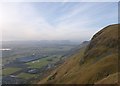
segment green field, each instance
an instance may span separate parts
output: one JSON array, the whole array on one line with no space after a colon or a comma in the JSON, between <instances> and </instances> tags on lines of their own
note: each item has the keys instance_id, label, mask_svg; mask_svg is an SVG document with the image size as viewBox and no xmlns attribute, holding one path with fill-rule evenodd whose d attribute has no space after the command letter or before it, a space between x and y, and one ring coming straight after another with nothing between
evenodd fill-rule
<instances>
[{"instance_id":1,"label":"green field","mask_svg":"<svg viewBox=\"0 0 120 86\"><path fill-rule=\"evenodd\" d=\"M37 74L31 74L25 73L21 73L18 75L16 76L23 79L28 79L37 77Z\"/></svg>"},{"instance_id":2,"label":"green field","mask_svg":"<svg viewBox=\"0 0 120 86\"><path fill-rule=\"evenodd\" d=\"M11 74L20 70L21 70L21 68L17 68L9 67L11 68L6 68L2 70L2 75L5 76Z\"/></svg>"},{"instance_id":3,"label":"green field","mask_svg":"<svg viewBox=\"0 0 120 86\"><path fill-rule=\"evenodd\" d=\"M29 55L31 54L29 54L25 53L27 54L23 54L13 55L8 57L4 57L2 60L3 65L4 64L7 64L11 62L12 62L18 58L24 57Z\"/></svg>"},{"instance_id":4,"label":"green field","mask_svg":"<svg viewBox=\"0 0 120 86\"><path fill-rule=\"evenodd\" d=\"M63 51L68 51L74 47L72 46L59 46L57 47L47 47L42 49L43 52L50 52Z\"/></svg>"},{"instance_id":5,"label":"green field","mask_svg":"<svg viewBox=\"0 0 120 86\"><path fill-rule=\"evenodd\" d=\"M59 61L60 56L52 56L44 58L38 60L26 63L28 65L29 65L30 68L40 68L48 64L49 63L54 63L58 61ZM50 61L49 62L49 60L50 60Z\"/></svg>"}]
</instances>

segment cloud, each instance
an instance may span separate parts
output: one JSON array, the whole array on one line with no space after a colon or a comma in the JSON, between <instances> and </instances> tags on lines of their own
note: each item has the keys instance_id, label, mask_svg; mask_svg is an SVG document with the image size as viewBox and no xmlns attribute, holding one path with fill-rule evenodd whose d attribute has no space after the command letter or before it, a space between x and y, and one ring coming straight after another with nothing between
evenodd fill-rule
<instances>
[{"instance_id":1,"label":"cloud","mask_svg":"<svg viewBox=\"0 0 120 86\"><path fill-rule=\"evenodd\" d=\"M47 3L43 2L35 3L25 2L27 3L19 2L9 2L3 3L0 7L3 9L1 10L0 10L2 14L0 18L2 21L0 27L1 31L2 29L2 34L3 40L64 40L78 40L82 41L85 40L89 40L92 36L93 34L99 30L104 26L109 24L116 23L116 17L117 11L116 3L83 3L67 2L66 0L62 3L57 2L52 3L52 2ZM109 11L113 12L111 13L107 12ZM111 8L110 10L108 9ZM105 20L108 19L110 20Z\"/></svg>"},{"instance_id":2,"label":"cloud","mask_svg":"<svg viewBox=\"0 0 120 86\"><path fill-rule=\"evenodd\" d=\"M0 0L3 2L69 2L67 1L72 2L119 2L119 0Z\"/></svg>"}]
</instances>

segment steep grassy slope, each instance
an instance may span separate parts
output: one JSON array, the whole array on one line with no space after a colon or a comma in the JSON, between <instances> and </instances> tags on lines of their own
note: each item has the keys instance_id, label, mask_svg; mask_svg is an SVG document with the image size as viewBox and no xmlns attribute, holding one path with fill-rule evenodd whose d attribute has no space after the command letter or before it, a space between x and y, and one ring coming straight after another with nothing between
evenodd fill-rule
<instances>
[{"instance_id":1,"label":"steep grassy slope","mask_svg":"<svg viewBox=\"0 0 120 86\"><path fill-rule=\"evenodd\" d=\"M111 25L109 26L108 26L103 29L94 35L92 39L91 38L91 43L90 44L87 48L85 52L84 60L85 59L92 57L98 57L96 58L101 57L99 58L106 56L110 54L115 53L118 51L118 25Z\"/></svg>"},{"instance_id":2,"label":"steep grassy slope","mask_svg":"<svg viewBox=\"0 0 120 86\"><path fill-rule=\"evenodd\" d=\"M99 81L94 84L113 84L113 83L117 84L118 82L118 73L113 73L115 74L112 74L107 77L106 77Z\"/></svg>"},{"instance_id":3,"label":"steep grassy slope","mask_svg":"<svg viewBox=\"0 0 120 86\"><path fill-rule=\"evenodd\" d=\"M111 25L106 27L97 33L95 34L91 40L90 44L89 44L86 49L85 47L81 49L72 56L62 65L53 72L52 73L52 74L43 80L38 83L43 83L60 84L91 84L100 83L104 82L104 84L111 83L116 83L116 81L114 78L113 80L114 74L118 72L118 36L118 26L117 24L115 25ZM108 80L104 80L107 76ZM110 75L110 79L109 77Z\"/></svg>"}]
</instances>

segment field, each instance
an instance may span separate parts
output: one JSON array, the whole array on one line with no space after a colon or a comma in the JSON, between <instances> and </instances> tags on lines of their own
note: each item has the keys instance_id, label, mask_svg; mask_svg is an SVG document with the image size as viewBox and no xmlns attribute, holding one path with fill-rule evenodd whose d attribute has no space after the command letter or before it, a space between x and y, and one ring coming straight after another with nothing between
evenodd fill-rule
<instances>
[{"instance_id":1,"label":"field","mask_svg":"<svg viewBox=\"0 0 120 86\"><path fill-rule=\"evenodd\" d=\"M57 43L53 41L51 44L51 42L46 43L36 42L5 42L3 45L3 50L4 48L8 48L11 49L7 51L3 51L2 53L3 71L2 69L3 75L2 73L4 81L8 83L14 83L14 81L18 81L19 84L25 80L28 82L32 78L34 81L37 76L41 77L46 74L43 73L48 71L46 70L53 69L58 65L61 64L58 62L62 62L61 59L61 57L63 61L65 56L66 59L66 57L65 55L73 48L77 46L77 44L65 43L64 42L60 43L60 42ZM17 78L14 78L13 82L10 80L13 79L12 76L10 76L11 74ZM36 69L36 71L30 72L28 71ZM27 61L24 61L25 60Z\"/></svg>"},{"instance_id":2,"label":"field","mask_svg":"<svg viewBox=\"0 0 120 86\"><path fill-rule=\"evenodd\" d=\"M55 63L60 60L60 57L62 56L57 55L59 56L55 55L57 56L51 56L47 57L34 61L26 63L28 66L29 64L29 68L40 68L50 63Z\"/></svg>"},{"instance_id":3,"label":"field","mask_svg":"<svg viewBox=\"0 0 120 86\"><path fill-rule=\"evenodd\" d=\"M2 75L4 76L9 75L20 70L21 70L21 68L17 68L9 67L10 68L6 68L2 70Z\"/></svg>"},{"instance_id":4,"label":"field","mask_svg":"<svg viewBox=\"0 0 120 86\"><path fill-rule=\"evenodd\" d=\"M29 79L34 77L34 78L38 75L36 74L31 74L25 73L21 73L18 75L16 76L23 79Z\"/></svg>"}]
</instances>

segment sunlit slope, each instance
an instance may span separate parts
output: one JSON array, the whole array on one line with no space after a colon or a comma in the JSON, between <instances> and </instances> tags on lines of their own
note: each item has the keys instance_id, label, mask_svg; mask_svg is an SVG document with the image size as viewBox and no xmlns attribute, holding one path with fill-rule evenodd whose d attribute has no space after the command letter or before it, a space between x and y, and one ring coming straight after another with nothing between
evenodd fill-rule
<instances>
[{"instance_id":1,"label":"sunlit slope","mask_svg":"<svg viewBox=\"0 0 120 86\"><path fill-rule=\"evenodd\" d=\"M118 74L119 73L115 73L113 74L112 74L108 76L97 82L94 84L117 84L118 82L118 77L119 79Z\"/></svg>"},{"instance_id":2,"label":"sunlit slope","mask_svg":"<svg viewBox=\"0 0 120 86\"><path fill-rule=\"evenodd\" d=\"M81 49L72 56L62 65L53 72L48 77L38 83L43 83L60 84L92 84L99 83L97 84L104 82L104 84L111 83L113 83L115 79L110 78L112 79L105 81L104 79L109 77L110 76L114 78L114 74L118 72L118 37L118 26L117 24L115 25L111 25L104 28L93 36L90 43L87 47L88 48L83 48Z\"/></svg>"}]
</instances>

